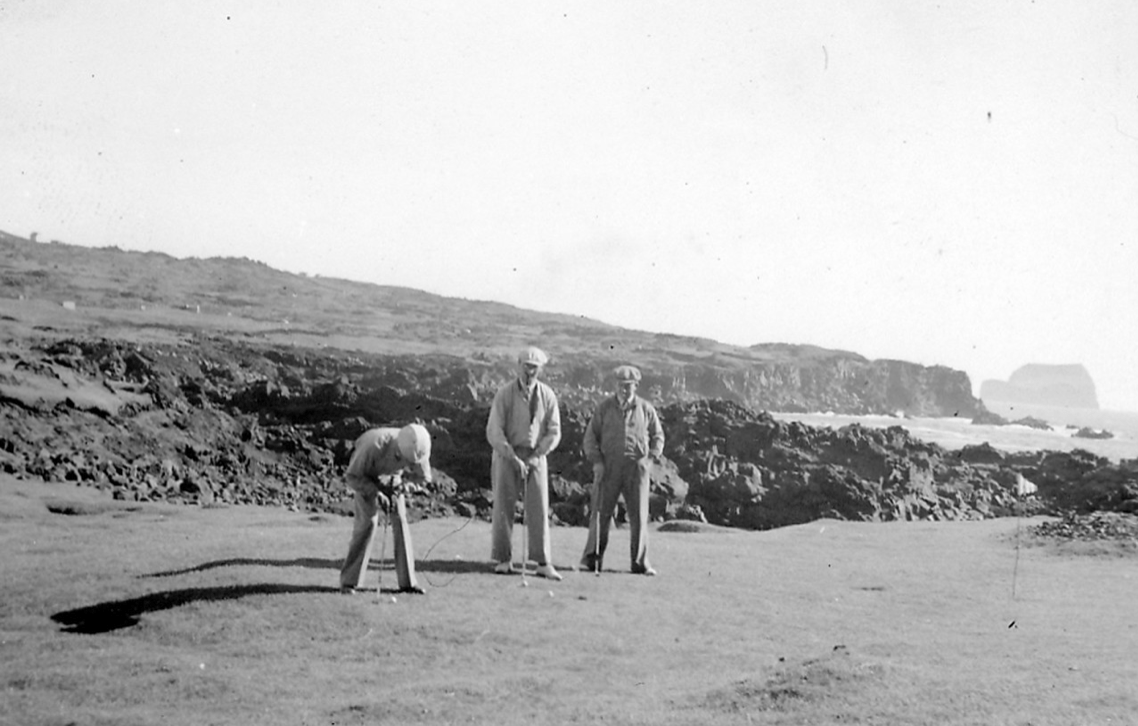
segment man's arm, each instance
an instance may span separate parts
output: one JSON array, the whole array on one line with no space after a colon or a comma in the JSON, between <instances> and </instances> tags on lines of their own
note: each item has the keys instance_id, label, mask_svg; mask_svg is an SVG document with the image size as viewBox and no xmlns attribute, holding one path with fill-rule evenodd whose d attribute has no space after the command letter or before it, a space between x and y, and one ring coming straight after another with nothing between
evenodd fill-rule
<instances>
[{"instance_id":1,"label":"man's arm","mask_svg":"<svg viewBox=\"0 0 1138 726\"><path fill-rule=\"evenodd\" d=\"M603 455L601 449L601 435L603 427L603 404L600 404L595 410L587 425L583 438L583 448L586 459L593 464L603 463Z\"/></svg>"},{"instance_id":2,"label":"man's arm","mask_svg":"<svg viewBox=\"0 0 1138 726\"><path fill-rule=\"evenodd\" d=\"M487 441L495 451L508 460L514 458L514 452L508 440L505 430L505 398L508 394L506 389L500 389L493 399L487 423L486 432Z\"/></svg>"},{"instance_id":3,"label":"man's arm","mask_svg":"<svg viewBox=\"0 0 1138 726\"><path fill-rule=\"evenodd\" d=\"M649 455L654 459L659 459L662 455L665 442L663 428L656 410L650 403L646 403L645 405L649 439Z\"/></svg>"},{"instance_id":4,"label":"man's arm","mask_svg":"<svg viewBox=\"0 0 1138 726\"><path fill-rule=\"evenodd\" d=\"M544 433L535 445L534 456L539 457L545 456L557 447L561 439L561 427L559 405L556 395L550 392L551 404L547 408L544 419Z\"/></svg>"}]
</instances>

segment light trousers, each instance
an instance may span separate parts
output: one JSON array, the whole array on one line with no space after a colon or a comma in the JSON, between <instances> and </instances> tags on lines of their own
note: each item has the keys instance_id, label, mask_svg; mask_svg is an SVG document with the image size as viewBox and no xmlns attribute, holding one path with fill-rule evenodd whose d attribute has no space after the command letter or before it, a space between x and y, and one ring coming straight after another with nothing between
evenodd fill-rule
<instances>
[{"instance_id":1,"label":"light trousers","mask_svg":"<svg viewBox=\"0 0 1138 726\"><path fill-rule=\"evenodd\" d=\"M340 582L342 587L362 588L366 575L374 538L378 525L380 510L377 489L373 487L366 491L354 490L354 514L353 529L347 554L341 570ZM394 560L398 589L405 590L418 587L415 574L413 547L407 519L404 496L400 493L394 497L395 516L391 520L394 542Z\"/></svg>"},{"instance_id":2,"label":"light trousers","mask_svg":"<svg viewBox=\"0 0 1138 726\"><path fill-rule=\"evenodd\" d=\"M493 455L491 471L493 490L491 558L498 563L511 561L513 552L511 541L516 503L524 487L524 523L527 529L528 547L526 558L539 564L551 564L551 546L548 515L549 506L547 460L544 456L539 459L537 465L531 468L524 483L512 461L502 458L496 450Z\"/></svg>"}]
</instances>

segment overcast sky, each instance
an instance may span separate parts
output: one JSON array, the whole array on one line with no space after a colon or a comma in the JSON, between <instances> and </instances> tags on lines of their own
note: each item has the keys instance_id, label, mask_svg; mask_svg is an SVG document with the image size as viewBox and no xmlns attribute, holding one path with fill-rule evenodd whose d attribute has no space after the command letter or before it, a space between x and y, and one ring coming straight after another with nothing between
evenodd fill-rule
<instances>
[{"instance_id":1,"label":"overcast sky","mask_svg":"<svg viewBox=\"0 0 1138 726\"><path fill-rule=\"evenodd\" d=\"M703 336L734 344L805 343L965 370L973 380L1004 379L1024 363L1083 363L1093 376L1104 408L1138 410L1138 4L1130 0L651 2L84 2L0 1L0 230L85 245L161 251L179 257L246 256L287 271L420 288L429 292L582 315L637 329Z\"/></svg>"}]
</instances>

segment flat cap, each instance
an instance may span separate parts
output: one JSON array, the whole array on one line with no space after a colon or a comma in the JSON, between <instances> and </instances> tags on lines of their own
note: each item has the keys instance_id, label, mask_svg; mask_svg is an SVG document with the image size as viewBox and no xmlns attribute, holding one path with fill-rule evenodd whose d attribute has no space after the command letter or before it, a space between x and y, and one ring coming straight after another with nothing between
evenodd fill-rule
<instances>
[{"instance_id":1,"label":"flat cap","mask_svg":"<svg viewBox=\"0 0 1138 726\"><path fill-rule=\"evenodd\" d=\"M532 364L540 366L546 365L548 361L548 357L544 351L536 347L531 346L526 348L519 353L518 360L519 364Z\"/></svg>"},{"instance_id":2,"label":"flat cap","mask_svg":"<svg viewBox=\"0 0 1138 726\"><path fill-rule=\"evenodd\" d=\"M617 381L622 382L639 382L641 379L641 373L636 367L629 365L622 365L614 369L613 373Z\"/></svg>"}]
</instances>

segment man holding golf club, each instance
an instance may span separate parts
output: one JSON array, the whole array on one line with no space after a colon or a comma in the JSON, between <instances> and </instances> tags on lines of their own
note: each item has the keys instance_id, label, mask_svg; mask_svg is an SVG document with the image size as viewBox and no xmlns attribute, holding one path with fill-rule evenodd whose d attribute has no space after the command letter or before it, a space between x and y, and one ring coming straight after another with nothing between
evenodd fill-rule
<instances>
[{"instance_id":1,"label":"man holding golf club","mask_svg":"<svg viewBox=\"0 0 1138 726\"><path fill-rule=\"evenodd\" d=\"M654 576L657 572L649 563L647 554L650 480L649 469L651 461L660 459L664 445L664 433L657 413L653 405L635 394L642 375L638 369L629 365L623 365L613 370L618 392L599 404L586 428L583 445L586 458L593 464L594 476L589 533L580 567L599 574L617 500L623 494L630 526L631 544L631 569L633 573Z\"/></svg>"},{"instance_id":2,"label":"man holding golf club","mask_svg":"<svg viewBox=\"0 0 1138 726\"><path fill-rule=\"evenodd\" d=\"M517 378L498 390L492 404L486 428L487 439L493 450L491 472L493 491L491 556L495 563L494 572L501 574L513 573L513 556L511 543L515 506L520 493L523 497L524 535L529 545L523 544L521 558L523 577L528 560L537 561L536 574L554 580L563 579L552 564L548 516L549 505L547 455L557 447L561 437L560 411L557 397L552 388L537 379L549 359L543 351L535 347L528 347L519 354Z\"/></svg>"},{"instance_id":3,"label":"man holding golf club","mask_svg":"<svg viewBox=\"0 0 1138 726\"><path fill-rule=\"evenodd\" d=\"M415 577L413 548L407 520L404 493L433 480L430 464L431 438L423 425L413 424L399 428L375 428L364 433L356 440L345 478L348 485L354 492L354 518L352 535L340 577L341 593L353 594L363 585L381 507L390 512L390 502L394 500L396 517L393 521L394 557L399 591L422 594L424 590L418 584Z\"/></svg>"}]
</instances>

